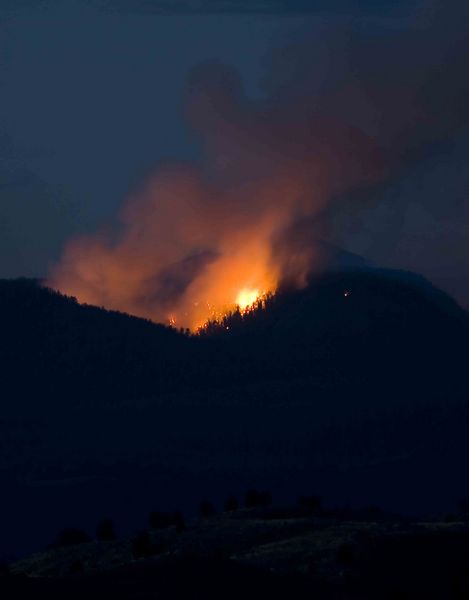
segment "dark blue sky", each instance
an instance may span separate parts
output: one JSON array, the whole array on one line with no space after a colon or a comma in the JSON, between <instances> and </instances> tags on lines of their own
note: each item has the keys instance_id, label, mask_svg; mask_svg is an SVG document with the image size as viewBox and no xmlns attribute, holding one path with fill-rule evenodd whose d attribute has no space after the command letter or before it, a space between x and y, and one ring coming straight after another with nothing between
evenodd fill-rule
<instances>
[{"instance_id":1,"label":"dark blue sky","mask_svg":"<svg viewBox=\"0 0 469 600\"><path fill-rule=\"evenodd\" d=\"M182 90L187 72L194 64L215 58L237 66L241 71L250 89L255 92L263 56L282 19L253 16L165 16L109 14L81 7L54 11L26 9L11 14L0 22L1 89L0 110L0 276L39 275L45 273L48 260L56 258L63 243L72 233L93 228L119 206L130 185L142 173L162 158L184 158L193 156L195 151L181 120Z\"/></svg>"},{"instance_id":2,"label":"dark blue sky","mask_svg":"<svg viewBox=\"0 0 469 600\"><path fill-rule=\"evenodd\" d=\"M197 158L197 150L181 119L182 91L187 73L195 64L214 59L237 67L250 94L261 94L259 84L269 51L308 20L329 25L348 17L363 20L363 27L373 30L373 22L406 14L414 3L340 0L333 2L263 0L244 2L156 2L149 0L78 0L74 2L3 0L0 7L0 277L42 276L59 255L64 242L76 233L92 231L116 211L132 184L162 158ZM344 242L352 249L382 263L422 271L465 302L469 296L463 273L468 251L464 243L468 181L463 169L468 153L469 142L463 134L443 149L441 156L433 154L384 189L382 205L357 217L366 233L347 235ZM398 220L399 238L393 238L386 211L395 196L416 198ZM380 228L389 234L385 243L378 237Z\"/></svg>"}]
</instances>

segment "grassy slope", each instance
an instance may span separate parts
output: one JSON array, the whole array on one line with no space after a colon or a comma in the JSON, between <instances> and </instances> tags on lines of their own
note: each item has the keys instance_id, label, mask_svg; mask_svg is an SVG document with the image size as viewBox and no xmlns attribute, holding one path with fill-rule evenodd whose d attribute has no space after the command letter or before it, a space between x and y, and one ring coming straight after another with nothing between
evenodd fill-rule
<instances>
[{"instance_id":1,"label":"grassy slope","mask_svg":"<svg viewBox=\"0 0 469 600\"><path fill-rule=\"evenodd\" d=\"M97 542L49 551L18 562L11 567L12 576L0 580L0 589L25 590L32 595L45 590L53 598L79 591L78 597L97 598L104 593L109 597L129 598L177 598L181 592L187 598L241 597L245 598L266 597L280 597L289 590L300 599L312 593L319 598L381 598L402 597L455 598L469 590L469 578L464 566L469 557L469 526L465 521L449 523L439 521L415 523L403 522L391 518L351 515L347 517L298 515L294 510L257 509L245 510L190 522L186 530L178 533L171 528L151 533L157 549L154 556L142 559L132 558L131 541ZM70 575L79 565L80 574Z\"/></svg>"}]
</instances>

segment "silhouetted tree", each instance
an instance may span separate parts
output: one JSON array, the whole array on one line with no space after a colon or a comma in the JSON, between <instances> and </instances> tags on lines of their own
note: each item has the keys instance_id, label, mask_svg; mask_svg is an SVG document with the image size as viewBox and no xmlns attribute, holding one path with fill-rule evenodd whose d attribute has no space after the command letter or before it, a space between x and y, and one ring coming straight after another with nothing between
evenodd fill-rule
<instances>
[{"instance_id":1,"label":"silhouetted tree","mask_svg":"<svg viewBox=\"0 0 469 600\"><path fill-rule=\"evenodd\" d=\"M53 546L58 547L63 547L76 545L92 541L90 536L83 530L76 528L66 528L60 532Z\"/></svg>"},{"instance_id":2,"label":"silhouetted tree","mask_svg":"<svg viewBox=\"0 0 469 600\"><path fill-rule=\"evenodd\" d=\"M272 497L271 493L267 491L264 491L259 493L258 498L258 502L259 506L266 507L271 505L272 503Z\"/></svg>"},{"instance_id":3,"label":"silhouetted tree","mask_svg":"<svg viewBox=\"0 0 469 600\"><path fill-rule=\"evenodd\" d=\"M246 494L245 499L245 504L246 508L263 507L269 506L272 502L272 496L270 492L266 491L260 492L254 489L250 489Z\"/></svg>"},{"instance_id":4,"label":"silhouetted tree","mask_svg":"<svg viewBox=\"0 0 469 600\"><path fill-rule=\"evenodd\" d=\"M149 515L148 520L150 529L154 530L163 529L169 527L175 526L178 530L178 531L182 531L185 527L185 522L183 514L181 511L176 511L172 513L166 512L156 511L152 511Z\"/></svg>"},{"instance_id":5,"label":"silhouetted tree","mask_svg":"<svg viewBox=\"0 0 469 600\"><path fill-rule=\"evenodd\" d=\"M114 525L112 520L107 518L102 520L97 524L96 536L99 541L110 541L114 540L116 536L115 537Z\"/></svg>"},{"instance_id":6,"label":"silhouetted tree","mask_svg":"<svg viewBox=\"0 0 469 600\"><path fill-rule=\"evenodd\" d=\"M308 496L300 496L298 500L298 506L303 509L310 511L314 513L320 511L321 507L321 498L316 495L310 495Z\"/></svg>"},{"instance_id":7,"label":"silhouetted tree","mask_svg":"<svg viewBox=\"0 0 469 600\"><path fill-rule=\"evenodd\" d=\"M444 520L445 522L450 523L457 522L458 519L454 513L449 513L445 515Z\"/></svg>"},{"instance_id":8,"label":"silhouetted tree","mask_svg":"<svg viewBox=\"0 0 469 600\"><path fill-rule=\"evenodd\" d=\"M224 506L224 511L229 512L235 511L239 508L239 504L237 499L234 495L230 495L227 499Z\"/></svg>"},{"instance_id":9,"label":"silhouetted tree","mask_svg":"<svg viewBox=\"0 0 469 600\"><path fill-rule=\"evenodd\" d=\"M245 504L246 508L253 508L258 506L259 504L259 493L258 491L254 489L250 489L246 494L245 499Z\"/></svg>"},{"instance_id":10,"label":"silhouetted tree","mask_svg":"<svg viewBox=\"0 0 469 600\"><path fill-rule=\"evenodd\" d=\"M132 553L135 558L144 558L150 556L152 553L152 547L150 535L147 531L141 531L137 533L132 541Z\"/></svg>"},{"instance_id":11,"label":"silhouetted tree","mask_svg":"<svg viewBox=\"0 0 469 600\"><path fill-rule=\"evenodd\" d=\"M203 501L200 503L199 510L199 515L204 518L213 517L216 513L215 509L212 503L208 501Z\"/></svg>"},{"instance_id":12,"label":"silhouetted tree","mask_svg":"<svg viewBox=\"0 0 469 600\"><path fill-rule=\"evenodd\" d=\"M171 526L173 523L172 515L170 513L158 511L152 511L149 515L148 520L150 529L155 530L162 529Z\"/></svg>"},{"instance_id":13,"label":"silhouetted tree","mask_svg":"<svg viewBox=\"0 0 469 600\"><path fill-rule=\"evenodd\" d=\"M379 517L382 513L381 509L378 506L372 505L366 508L366 510L368 517L373 518L373 519Z\"/></svg>"},{"instance_id":14,"label":"silhouetted tree","mask_svg":"<svg viewBox=\"0 0 469 600\"><path fill-rule=\"evenodd\" d=\"M184 531L186 529L186 525L184 516L182 512L180 511L176 511L173 515L173 524L176 528L178 532Z\"/></svg>"}]
</instances>

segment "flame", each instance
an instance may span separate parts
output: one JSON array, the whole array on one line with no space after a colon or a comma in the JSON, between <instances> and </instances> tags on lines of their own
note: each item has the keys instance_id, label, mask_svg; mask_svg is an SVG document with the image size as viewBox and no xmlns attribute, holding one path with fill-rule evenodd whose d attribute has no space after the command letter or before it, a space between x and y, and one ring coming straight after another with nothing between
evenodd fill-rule
<instances>
[{"instance_id":1,"label":"flame","mask_svg":"<svg viewBox=\"0 0 469 600\"><path fill-rule=\"evenodd\" d=\"M242 288L236 298L236 304L239 308L242 313L247 312L261 296L261 294L258 289L254 289Z\"/></svg>"},{"instance_id":2,"label":"flame","mask_svg":"<svg viewBox=\"0 0 469 600\"><path fill-rule=\"evenodd\" d=\"M343 192L376 180L381 176L381 164L376 144L367 134L348 124L310 111L310 102L286 111L282 100L264 105L244 95L225 67L214 66L190 78L187 101L187 120L199 136L203 160L194 164L175 162L162 163L128 198L118 215L101 231L76 237L67 243L60 261L51 268L47 282L48 286L75 297L79 301L125 312L196 331L209 321L220 320L238 307L244 313L264 295L274 294L280 285L303 287L322 259L314 240L320 233L329 200L342 197ZM306 225L307 235L297 231L297 225Z\"/></svg>"},{"instance_id":3,"label":"flame","mask_svg":"<svg viewBox=\"0 0 469 600\"><path fill-rule=\"evenodd\" d=\"M216 307L207 302L206 306L208 311L208 318L204 321L197 325L193 326L194 331L201 331L208 327L211 321L221 323L225 316L237 310L243 315L249 313L259 302L264 309L265 307L265 302L267 298L275 292L262 292L255 288L243 287L238 293L234 302L222 307ZM169 324L174 327L176 323L174 318L169 318ZM227 325L224 329L228 330L231 328Z\"/></svg>"}]
</instances>

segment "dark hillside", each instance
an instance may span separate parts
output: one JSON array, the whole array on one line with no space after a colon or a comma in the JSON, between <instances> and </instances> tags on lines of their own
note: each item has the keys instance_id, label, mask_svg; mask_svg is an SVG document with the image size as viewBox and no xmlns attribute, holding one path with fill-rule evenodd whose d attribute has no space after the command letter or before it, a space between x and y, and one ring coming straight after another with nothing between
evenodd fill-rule
<instances>
[{"instance_id":1,"label":"dark hillside","mask_svg":"<svg viewBox=\"0 0 469 600\"><path fill-rule=\"evenodd\" d=\"M7 385L16 398L44 402L53 399L59 399L64 402L100 398L101 402L117 397L137 397L150 392L157 393L177 385L175 378L182 365L188 370L187 357L189 339L170 328L127 315L92 306L80 305L74 299L42 287L35 280L0 280L0 324L2 335L0 346L3 386Z\"/></svg>"},{"instance_id":2,"label":"dark hillside","mask_svg":"<svg viewBox=\"0 0 469 600\"><path fill-rule=\"evenodd\" d=\"M469 455L467 389L468 317L460 307L422 278L406 273L366 269L329 273L300 292L283 291L248 315L235 314L202 336L187 336L159 324L79 303L26 280L0 282L1 359L0 468L2 499L0 555L44 548L52 532L66 526L87 527L109 513L126 533L139 526L136 516L152 510L191 510L205 497L221 503L230 493L241 494L254 485L271 490L280 501L290 501L307 489L321 494L331 504L379 505L386 509L419 514L435 510L448 510L469 494L469 483L463 475Z\"/></svg>"},{"instance_id":3,"label":"dark hillside","mask_svg":"<svg viewBox=\"0 0 469 600\"><path fill-rule=\"evenodd\" d=\"M300 292L281 292L248 315L232 314L221 324L212 324L204 336L197 338L182 335L173 329L141 319L95 307L79 305L74 299L41 287L34 280L0 281L0 323L2 338L0 346L3 386L20 398L32 400L40 394L41 400L119 402L189 389L209 389L275 379L314 377L321 386L332 390L348 386L348 393L362 397L378 387L383 391L399 388L400 394L433 397L437 394L457 394L461 387L469 339L469 319L453 301L422 278L407 273L365 270L331 273Z\"/></svg>"},{"instance_id":4,"label":"dark hillside","mask_svg":"<svg viewBox=\"0 0 469 600\"><path fill-rule=\"evenodd\" d=\"M420 398L425 402L440 395L460 395L464 388L469 336L469 316L452 299L419 276L405 272L367 269L330 273L301 291L281 293L267 300L265 309L261 304L252 312L244 316L236 313L226 318L222 324L211 324L208 335L224 338L227 349L252 369L257 368L276 377L285 376L313 375L329 389L347 387L349 397L357 399L369 394L380 395L393 391L412 403Z\"/></svg>"}]
</instances>

